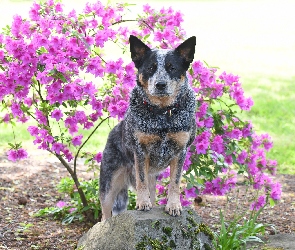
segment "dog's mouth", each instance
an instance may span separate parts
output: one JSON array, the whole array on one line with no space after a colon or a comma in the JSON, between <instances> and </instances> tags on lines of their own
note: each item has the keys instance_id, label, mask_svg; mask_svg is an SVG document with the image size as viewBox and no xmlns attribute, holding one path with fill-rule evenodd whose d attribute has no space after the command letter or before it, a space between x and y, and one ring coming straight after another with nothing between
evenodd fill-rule
<instances>
[{"instance_id":1,"label":"dog's mouth","mask_svg":"<svg viewBox=\"0 0 295 250\"><path fill-rule=\"evenodd\" d=\"M160 91L156 91L151 95L159 97L167 97L171 95L172 94L170 94L165 91L166 92Z\"/></svg>"}]
</instances>

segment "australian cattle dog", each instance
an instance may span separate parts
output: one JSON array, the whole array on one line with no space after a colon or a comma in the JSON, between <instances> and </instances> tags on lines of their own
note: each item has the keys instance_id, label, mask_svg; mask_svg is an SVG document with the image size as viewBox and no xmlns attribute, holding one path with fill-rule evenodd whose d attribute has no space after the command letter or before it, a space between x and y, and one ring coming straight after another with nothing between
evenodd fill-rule
<instances>
[{"instance_id":1,"label":"australian cattle dog","mask_svg":"<svg viewBox=\"0 0 295 250\"><path fill-rule=\"evenodd\" d=\"M182 207L180 201L180 185L182 169L188 148L194 140L196 130L195 117L196 101L194 92L189 84L186 72L194 58L196 38L192 37L186 40L175 49L151 49L135 36L129 37L131 57L138 71L137 76L137 84L131 92L129 107L123 120L110 132L103 154L100 172L100 198L103 216L102 221L127 209L128 199L128 189L131 185L136 189L137 195L136 206L138 210L150 210L155 203L156 187L156 179L160 172L170 166L170 183L165 211L173 216L181 215Z\"/></svg>"}]
</instances>

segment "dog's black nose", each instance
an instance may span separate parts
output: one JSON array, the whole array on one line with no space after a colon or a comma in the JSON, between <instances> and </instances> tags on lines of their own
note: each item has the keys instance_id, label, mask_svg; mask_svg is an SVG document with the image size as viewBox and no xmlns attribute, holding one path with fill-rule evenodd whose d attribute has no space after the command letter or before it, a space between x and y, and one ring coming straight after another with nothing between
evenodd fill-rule
<instances>
[{"instance_id":1,"label":"dog's black nose","mask_svg":"<svg viewBox=\"0 0 295 250\"><path fill-rule=\"evenodd\" d=\"M165 83L167 82L157 82L156 84L156 88L159 90L164 90L165 89L167 84Z\"/></svg>"}]
</instances>

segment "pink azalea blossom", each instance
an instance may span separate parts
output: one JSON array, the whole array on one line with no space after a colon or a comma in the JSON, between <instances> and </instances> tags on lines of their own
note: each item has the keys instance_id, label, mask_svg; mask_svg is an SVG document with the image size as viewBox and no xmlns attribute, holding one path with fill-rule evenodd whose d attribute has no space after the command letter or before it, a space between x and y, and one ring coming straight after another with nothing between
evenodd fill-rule
<instances>
[{"instance_id":1,"label":"pink azalea blossom","mask_svg":"<svg viewBox=\"0 0 295 250\"><path fill-rule=\"evenodd\" d=\"M186 189L184 190L186 198L189 199L189 198L193 198L197 197L196 190L196 189L197 188L193 187L189 189Z\"/></svg>"},{"instance_id":2,"label":"pink azalea blossom","mask_svg":"<svg viewBox=\"0 0 295 250\"><path fill-rule=\"evenodd\" d=\"M20 160L24 159L28 157L28 153L23 149L21 148L16 150L12 149L7 152L8 158L8 160L10 160L14 162Z\"/></svg>"},{"instance_id":3,"label":"pink azalea blossom","mask_svg":"<svg viewBox=\"0 0 295 250\"><path fill-rule=\"evenodd\" d=\"M94 158L95 161L96 159L97 163L100 163L102 159L102 152L100 152L96 154Z\"/></svg>"},{"instance_id":4,"label":"pink azalea blossom","mask_svg":"<svg viewBox=\"0 0 295 250\"><path fill-rule=\"evenodd\" d=\"M58 201L56 205L58 208L62 208L68 206L68 204L66 202L62 201Z\"/></svg>"},{"instance_id":5,"label":"pink azalea blossom","mask_svg":"<svg viewBox=\"0 0 295 250\"><path fill-rule=\"evenodd\" d=\"M72 144L75 146L80 146L82 142L83 136L82 134L79 135L72 138Z\"/></svg>"},{"instance_id":6,"label":"pink azalea blossom","mask_svg":"<svg viewBox=\"0 0 295 250\"><path fill-rule=\"evenodd\" d=\"M55 119L57 120L55 121L59 121L63 116L63 114L61 110L59 109L54 110L51 114L51 117Z\"/></svg>"}]
</instances>

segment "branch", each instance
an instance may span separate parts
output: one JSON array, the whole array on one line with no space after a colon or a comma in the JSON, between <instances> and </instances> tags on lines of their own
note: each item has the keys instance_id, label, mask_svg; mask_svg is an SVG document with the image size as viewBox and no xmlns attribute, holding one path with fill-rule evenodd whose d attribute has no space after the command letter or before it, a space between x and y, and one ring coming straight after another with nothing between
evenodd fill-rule
<instances>
[{"instance_id":1,"label":"branch","mask_svg":"<svg viewBox=\"0 0 295 250\"><path fill-rule=\"evenodd\" d=\"M118 21L114 23L110 24L112 25L121 24L119 23L128 22L141 22L145 25L151 30L154 32L154 30L146 21L142 20L121 20L119 21Z\"/></svg>"},{"instance_id":2,"label":"branch","mask_svg":"<svg viewBox=\"0 0 295 250\"><path fill-rule=\"evenodd\" d=\"M74 161L74 172L73 172L76 176L76 169L77 159L81 150L88 141L96 131L101 124L105 121L111 117L109 115L108 117L102 120L101 121L95 128L88 137L79 148L75 156Z\"/></svg>"},{"instance_id":3,"label":"branch","mask_svg":"<svg viewBox=\"0 0 295 250\"><path fill-rule=\"evenodd\" d=\"M55 153L50 150L47 150L56 156L62 164L65 167L72 177L74 180L74 175L76 178L76 175L72 168L70 166L64 159L60 154Z\"/></svg>"},{"instance_id":4,"label":"branch","mask_svg":"<svg viewBox=\"0 0 295 250\"><path fill-rule=\"evenodd\" d=\"M105 64L106 62L95 50L94 52Z\"/></svg>"}]
</instances>

